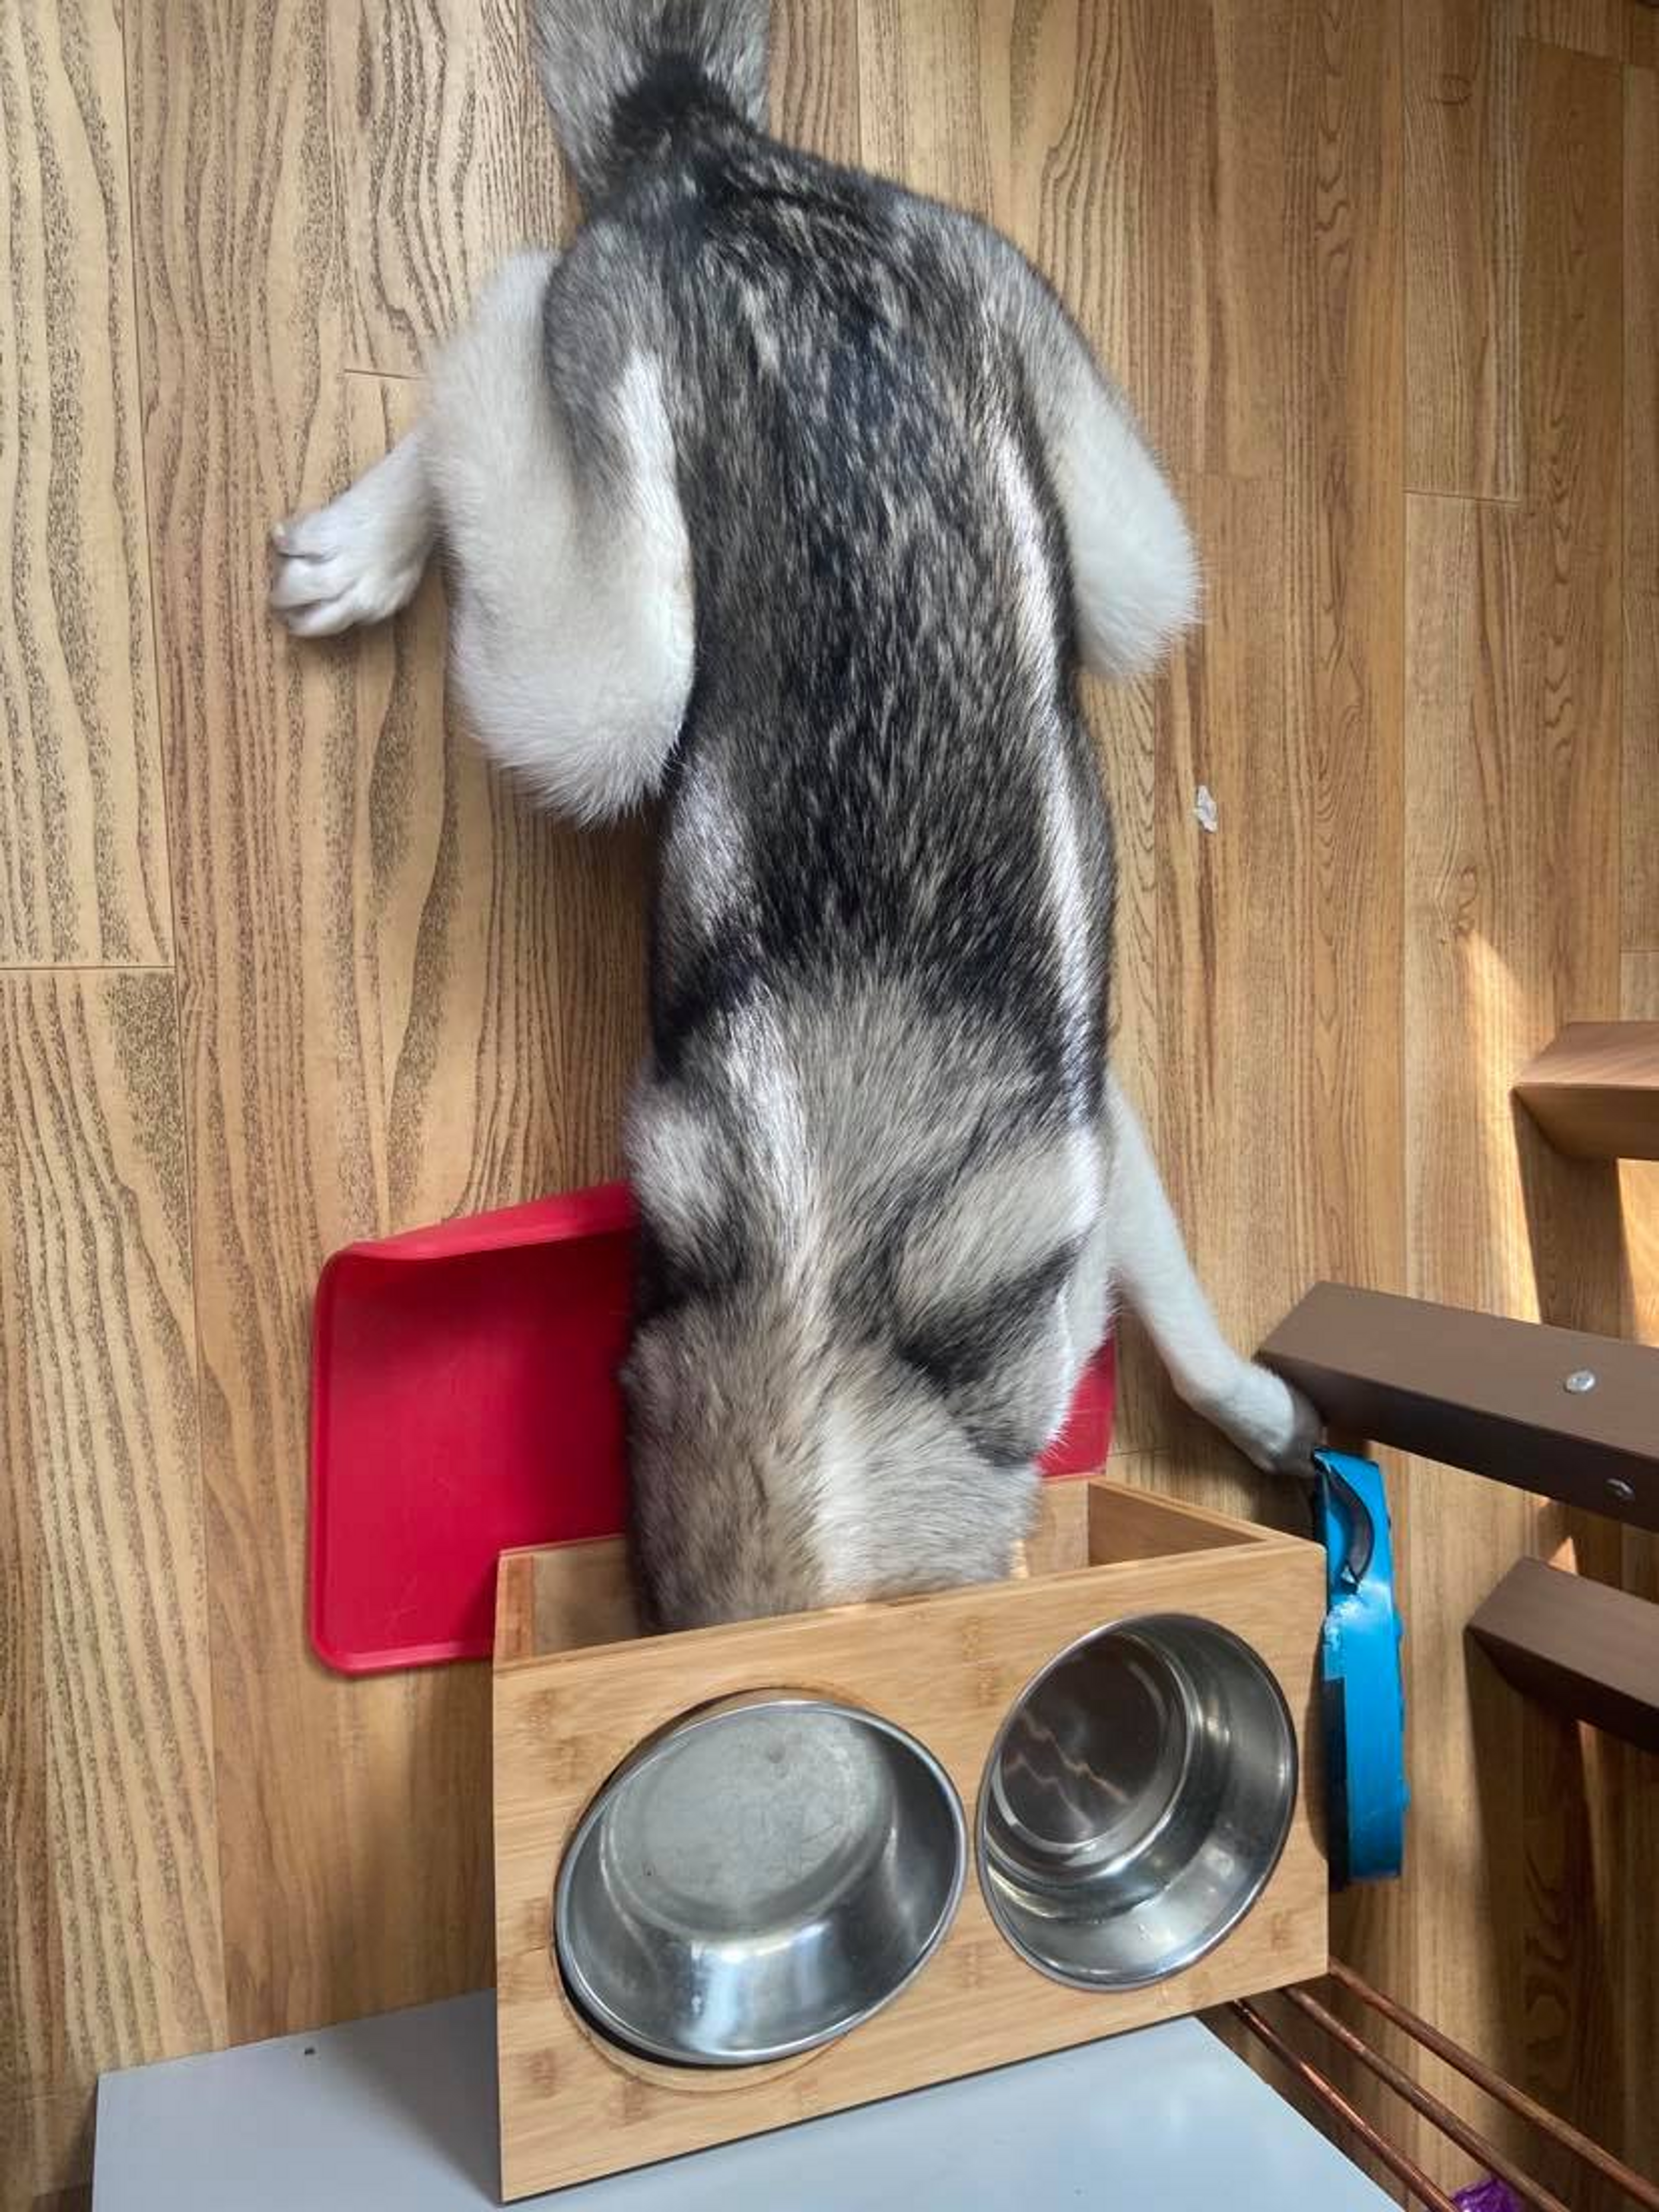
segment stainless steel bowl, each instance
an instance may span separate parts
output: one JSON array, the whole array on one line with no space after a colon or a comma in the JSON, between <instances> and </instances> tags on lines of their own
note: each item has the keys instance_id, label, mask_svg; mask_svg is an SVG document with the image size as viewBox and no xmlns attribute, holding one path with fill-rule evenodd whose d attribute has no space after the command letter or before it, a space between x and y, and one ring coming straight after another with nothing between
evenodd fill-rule
<instances>
[{"instance_id":1,"label":"stainless steel bowl","mask_svg":"<svg viewBox=\"0 0 1659 2212\"><path fill-rule=\"evenodd\" d=\"M1240 1920L1266 1886L1281 1852L1297 1797L1297 1758L1294 1729L1276 1681L1262 1661L1235 1634L1197 1618L1170 1613L1127 1620L1095 1632L1063 1651L1021 1693L992 1747L981 1788L977 1837L983 1890L991 1913L1016 1950L1054 1978L1081 1987L1123 1990L1173 1975L1212 1949Z\"/></svg>"},{"instance_id":2,"label":"stainless steel bowl","mask_svg":"<svg viewBox=\"0 0 1659 2212\"><path fill-rule=\"evenodd\" d=\"M585 1815L562 1860L555 1899L555 1953L573 1996L598 2028L622 2044L654 2057L704 2066L742 2066L795 2054L835 2039L890 2001L915 1976L945 1933L960 1898L969 1853L963 1811L949 1777L921 1744L878 1716L820 1699L771 1692L695 1713L646 1744L609 1780Z\"/></svg>"}]
</instances>

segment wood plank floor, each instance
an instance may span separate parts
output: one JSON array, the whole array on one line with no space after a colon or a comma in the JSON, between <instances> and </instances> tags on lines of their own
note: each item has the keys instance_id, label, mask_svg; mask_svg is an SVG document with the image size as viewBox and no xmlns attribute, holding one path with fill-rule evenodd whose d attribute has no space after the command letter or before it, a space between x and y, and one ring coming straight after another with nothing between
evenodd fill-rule
<instances>
[{"instance_id":1,"label":"wood plank floor","mask_svg":"<svg viewBox=\"0 0 1659 2212\"><path fill-rule=\"evenodd\" d=\"M0 494L9 590L0 636L0 2210L70 2202L87 2174L97 2070L467 1988L487 1973L486 1684L476 1668L348 1684L309 1658L301 1609L308 1301L321 1261L343 1241L606 1174L641 1026L645 829L585 836L530 816L446 712L438 580L386 632L297 648L264 619L265 528L380 452L419 404L419 365L503 252L574 219L514 0L15 0L0 16ZM1090 698L1121 833L1119 1051L1227 1326L1253 1340L1320 1274L1659 1340L1659 1170L1565 1166L1513 1122L1508 1081L1563 1020L1659 1014L1659 11L1625 0L787 0L778 7L774 111L783 134L984 212L1051 276L1140 408L1194 514L1207 580L1204 631L1157 683ZM1659 2168L1659 1952L1648 1894L1659 1845L1659 1768L1526 1711L1463 1646L1463 1621L1522 1550L1659 1595L1659 1547L1443 1469L1393 1470L1408 1611L1415 1808L1407 1880L1341 1905L1344 1954L1639 2165ZM1117 1440L1126 1474L1239 1509L1287 1510L1184 1414L1132 1342ZM1388 2120L1452 2182L1471 2178L1393 2111Z\"/></svg>"}]
</instances>

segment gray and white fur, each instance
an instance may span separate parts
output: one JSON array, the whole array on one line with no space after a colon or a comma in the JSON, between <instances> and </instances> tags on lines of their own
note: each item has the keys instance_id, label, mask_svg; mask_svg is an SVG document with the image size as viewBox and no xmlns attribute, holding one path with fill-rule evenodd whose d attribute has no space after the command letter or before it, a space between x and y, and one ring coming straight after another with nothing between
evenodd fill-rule
<instances>
[{"instance_id":1,"label":"gray and white fur","mask_svg":"<svg viewBox=\"0 0 1659 2212\"><path fill-rule=\"evenodd\" d=\"M635 1564L650 1616L664 1626L708 1623L1004 1576L1033 1509L1038 1459L1120 1297L1140 1315L1181 1391L1263 1467L1302 1467L1317 1431L1309 1407L1226 1346L1198 1288L1139 1127L1107 1068L1113 865L1109 817L1076 697L1079 665L1118 678L1151 667L1194 616L1198 578L1185 520L1128 412L1049 289L1011 245L975 221L765 136L766 0L535 0L538 68L589 211L573 246L510 261L434 368L429 410L413 434L330 507L278 526L272 606L301 637L385 617L408 600L440 539L451 568L453 674L480 739L548 803L592 822L661 797L650 973L650 1048L626 1133L644 1224L635 1332L627 1370Z\"/></svg>"}]
</instances>

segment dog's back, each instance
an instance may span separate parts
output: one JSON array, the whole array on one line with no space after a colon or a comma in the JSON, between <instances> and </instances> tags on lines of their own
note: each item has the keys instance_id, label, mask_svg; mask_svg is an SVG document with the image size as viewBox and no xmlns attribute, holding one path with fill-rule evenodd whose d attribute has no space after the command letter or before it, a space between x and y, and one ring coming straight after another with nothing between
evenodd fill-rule
<instances>
[{"instance_id":1,"label":"dog's back","mask_svg":"<svg viewBox=\"0 0 1659 2212\"><path fill-rule=\"evenodd\" d=\"M1033 1461L1054 1428L1092 1338L1073 1325L1064 1293L1098 1212L1110 875L1106 816L1075 706L1063 535L1013 343L975 289L977 233L945 212L767 142L708 73L660 54L620 100L615 135L634 149L558 276L548 319L556 390L650 353L672 427L692 562L696 672L667 787L653 955L652 1063L632 1116L630 1156L647 1223L647 1263L629 1378L638 1542L647 1590L668 1620L730 1617L1002 1571L1030 1510Z\"/></svg>"}]
</instances>

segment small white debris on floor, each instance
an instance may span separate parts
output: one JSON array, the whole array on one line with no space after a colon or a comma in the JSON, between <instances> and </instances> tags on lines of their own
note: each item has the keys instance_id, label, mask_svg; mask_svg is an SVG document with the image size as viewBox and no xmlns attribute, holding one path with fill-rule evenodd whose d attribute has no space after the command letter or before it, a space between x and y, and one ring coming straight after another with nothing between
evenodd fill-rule
<instances>
[{"instance_id":1,"label":"small white debris on floor","mask_svg":"<svg viewBox=\"0 0 1659 2212\"><path fill-rule=\"evenodd\" d=\"M1215 799L1206 785L1201 784L1197 788L1193 811L1200 827L1208 834L1216 834L1218 829L1218 808Z\"/></svg>"}]
</instances>

